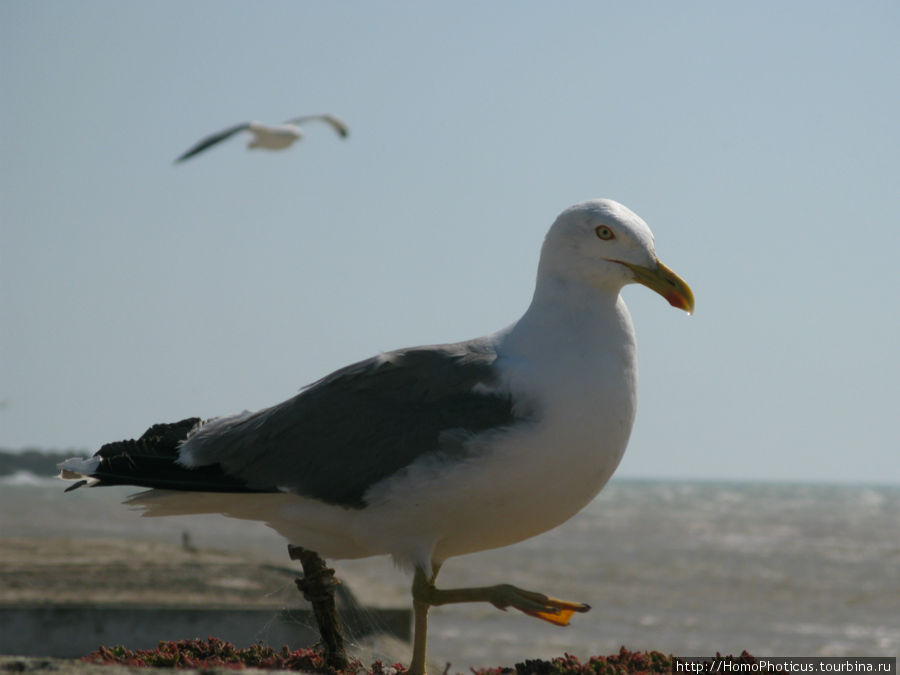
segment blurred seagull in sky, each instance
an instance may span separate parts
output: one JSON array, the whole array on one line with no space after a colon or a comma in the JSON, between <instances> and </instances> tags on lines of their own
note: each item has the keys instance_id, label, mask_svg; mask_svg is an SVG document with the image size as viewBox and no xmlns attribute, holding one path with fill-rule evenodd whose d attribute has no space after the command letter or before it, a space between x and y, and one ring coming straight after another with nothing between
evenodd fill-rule
<instances>
[{"instance_id":1,"label":"blurred seagull in sky","mask_svg":"<svg viewBox=\"0 0 900 675\"><path fill-rule=\"evenodd\" d=\"M303 137L303 132L299 125L309 121L322 121L330 125L341 138L346 138L350 132L344 122L334 116L326 114L299 116L274 126L255 121L246 122L235 125L210 135L202 139L175 160L176 164L186 160L242 131L248 131L253 134L253 138L248 144L248 149L261 148L272 150L279 150L288 148Z\"/></svg>"}]
</instances>

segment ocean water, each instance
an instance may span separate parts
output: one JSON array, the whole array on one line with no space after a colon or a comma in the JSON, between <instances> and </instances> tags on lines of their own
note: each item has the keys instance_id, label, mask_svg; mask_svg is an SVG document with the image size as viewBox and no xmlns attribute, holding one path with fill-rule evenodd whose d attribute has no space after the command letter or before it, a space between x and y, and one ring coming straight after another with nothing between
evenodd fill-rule
<instances>
[{"instance_id":1,"label":"ocean water","mask_svg":"<svg viewBox=\"0 0 900 675\"><path fill-rule=\"evenodd\" d=\"M433 608L429 621L429 654L435 663L451 662L455 673L470 667L508 665L529 658L547 658L567 652L582 657L615 653L622 644L633 650L655 650L682 655L749 652L762 656L896 656L900 651L900 487L704 483L614 480L588 508L558 529L518 545L448 561L440 574L439 587L508 583L592 605L590 613L575 616L569 627L558 628L512 611L502 612L488 605L464 605ZM196 546L238 551L286 565L285 542L264 526L211 515L148 520L119 504L133 488L82 490L63 495L61 482L20 474L0 480L0 538L12 536L72 536L145 538L178 542L186 530ZM369 560L334 562L338 573L366 605L409 606L408 578L384 557Z\"/></svg>"}]
</instances>

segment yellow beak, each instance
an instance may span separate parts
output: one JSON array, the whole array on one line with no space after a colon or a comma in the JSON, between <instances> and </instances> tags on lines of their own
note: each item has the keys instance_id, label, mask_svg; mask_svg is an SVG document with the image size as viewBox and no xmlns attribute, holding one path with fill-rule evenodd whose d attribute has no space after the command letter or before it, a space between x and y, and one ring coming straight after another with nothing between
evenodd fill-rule
<instances>
[{"instance_id":1,"label":"yellow beak","mask_svg":"<svg viewBox=\"0 0 900 675\"><path fill-rule=\"evenodd\" d=\"M694 310L694 296L688 284L669 268L660 262L653 268L646 267L621 261L616 261L628 267L634 274L635 281L646 286L664 297L672 306L681 309L691 315Z\"/></svg>"}]
</instances>

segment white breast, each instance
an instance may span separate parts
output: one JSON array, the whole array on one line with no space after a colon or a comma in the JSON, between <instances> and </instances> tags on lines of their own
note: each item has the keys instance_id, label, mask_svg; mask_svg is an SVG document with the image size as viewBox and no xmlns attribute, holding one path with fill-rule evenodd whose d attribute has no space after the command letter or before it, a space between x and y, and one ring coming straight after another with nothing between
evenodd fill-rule
<instances>
[{"instance_id":1,"label":"white breast","mask_svg":"<svg viewBox=\"0 0 900 675\"><path fill-rule=\"evenodd\" d=\"M468 461L447 464L430 457L419 461L402 474L389 480L365 496L371 505L359 516L353 531L368 546L377 547L376 539L390 542L396 558L419 564L514 543L554 528L582 509L604 486L621 460L630 434L635 412L636 363L631 320L621 301L609 312L583 318L571 331L549 331L546 335L523 321L495 336L503 385L533 421L512 430L484 435L477 440L481 445ZM548 344L563 335L567 345Z\"/></svg>"}]
</instances>

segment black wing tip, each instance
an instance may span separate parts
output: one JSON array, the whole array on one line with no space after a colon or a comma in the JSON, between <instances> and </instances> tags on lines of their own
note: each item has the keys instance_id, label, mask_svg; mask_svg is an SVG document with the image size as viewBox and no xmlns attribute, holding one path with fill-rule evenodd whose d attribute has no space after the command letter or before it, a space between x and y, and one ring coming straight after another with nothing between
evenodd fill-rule
<instances>
[{"instance_id":1,"label":"black wing tip","mask_svg":"<svg viewBox=\"0 0 900 675\"><path fill-rule=\"evenodd\" d=\"M200 140L175 160L174 163L177 164L229 138L239 132L249 128L250 122L243 122L208 136Z\"/></svg>"},{"instance_id":2,"label":"black wing tip","mask_svg":"<svg viewBox=\"0 0 900 675\"><path fill-rule=\"evenodd\" d=\"M208 149L209 146L205 146L200 148L192 148L185 152L173 161L173 164L179 164L195 156L203 151L203 150Z\"/></svg>"},{"instance_id":3,"label":"black wing tip","mask_svg":"<svg viewBox=\"0 0 900 675\"><path fill-rule=\"evenodd\" d=\"M349 129L344 122L332 116L327 116L326 120L331 124L334 129L343 140L349 137Z\"/></svg>"},{"instance_id":4,"label":"black wing tip","mask_svg":"<svg viewBox=\"0 0 900 675\"><path fill-rule=\"evenodd\" d=\"M193 157L209 147L210 146L206 145L198 148L197 147L193 147L182 154L173 161L173 164L179 164Z\"/></svg>"},{"instance_id":5,"label":"black wing tip","mask_svg":"<svg viewBox=\"0 0 900 675\"><path fill-rule=\"evenodd\" d=\"M63 491L67 493L82 487L88 484L88 481L84 479L78 481L67 487L67 488Z\"/></svg>"},{"instance_id":6,"label":"black wing tip","mask_svg":"<svg viewBox=\"0 0 900 675\"><path fill-rule=\"evenodd\" d=\"M326 123L343 139L349 138L349 128L343 120L334 115L325 113L326 114L317 114L305 115L288 120L286 123L298 125L302 124L308 121L318 120Z\"/></svg>"},{"instance_id":7,"label":"black wing tip","mask_svg":"<svg viewBox=\"0 0 900 675\"><path fill-rule=\"evenodd\" d=\"M67 488L66 492L85 486L94 487L119 485L146 488L201 492L279 492L275 486L248 485L244 480L229 474L218 464L195 467L185 467L178 464L178 456L181 444L202 421L200 417L189 417L173 423L160 423L151 426L138 438L104 444L93 457L100 457L100 463L90 474L71 471L61 474L62 478L79 480Z\"/></svg>"}]
</instances>

